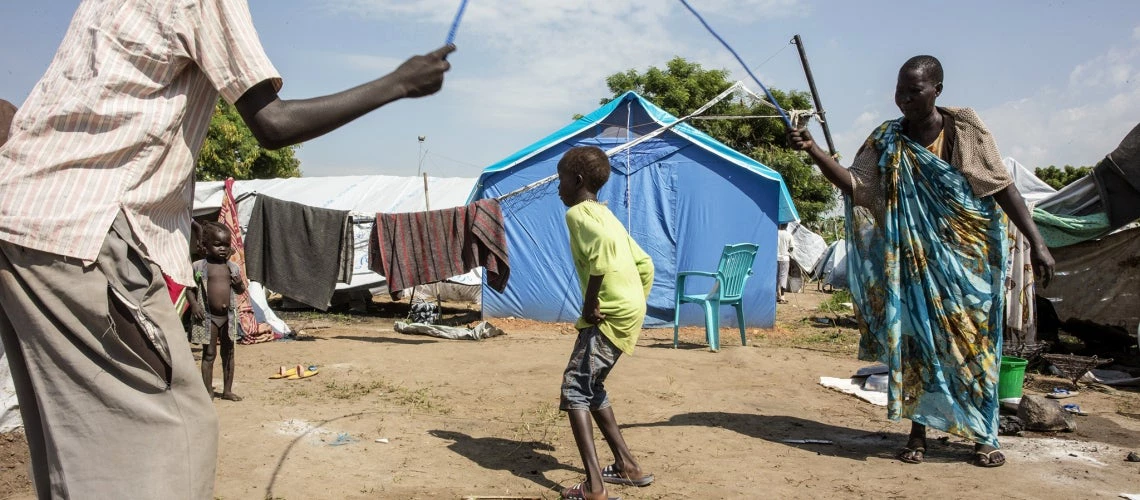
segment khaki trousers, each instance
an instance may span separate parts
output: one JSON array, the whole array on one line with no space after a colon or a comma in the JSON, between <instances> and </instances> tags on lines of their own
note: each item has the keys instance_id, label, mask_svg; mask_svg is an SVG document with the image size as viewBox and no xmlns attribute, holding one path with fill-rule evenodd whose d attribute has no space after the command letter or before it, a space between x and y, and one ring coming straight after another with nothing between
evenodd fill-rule
<instances>
[{"instance_id":1,"label":"khaki trousers","mask_svg":"<svg viewBox=\"0 0 1140 500\"><path fill-rule=\"evenodd\" d=\"M212 499L217 451L218 426L216 413L191 354L187 338L167 292L160 270L146 255L122 213L111 226L96 263L89 263L0 242L0 337L7 352L31 454L33 479L39 498Z\"/></svg>"}]
</instances>

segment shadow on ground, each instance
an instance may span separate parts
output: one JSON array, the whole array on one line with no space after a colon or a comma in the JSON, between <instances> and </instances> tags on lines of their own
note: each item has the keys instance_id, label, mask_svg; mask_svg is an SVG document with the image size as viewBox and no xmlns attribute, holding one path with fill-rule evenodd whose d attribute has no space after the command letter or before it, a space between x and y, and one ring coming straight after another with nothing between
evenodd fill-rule
<instances>
[{"instance_id":1,"label":"shadow on ground","mask_svg":"<svg viewBox=\"0 0 1140 500\"><path fill-rule=\"evenodd\" d=\"M458 432L443 430L430 430L429 434L440 439L451 441L447 448L470 460L484 469L507 471L519 478L531 481L546 489L559 491L567 485L560 485L547 477L547 473L554 470L566 470L583 473L581 469L561 464L557 459L545 452L555 450L552 445L538 441L518 441L494 437L475 437Z\"/></svg>"},{"instance_id":2,"label":"shadow on ground","mask_svg":"<svg viewBox=\"0 0 1140 500\"><path fill-rule=\"evenodd\" d=\"M906 441L906 435L900 433L874 432L837 426L792 416L728 413L722 412L696 412L675 415L663 422L625 424L622 428L689 426L726 429L746 436L801 449L823 455L862 461L871 458L893 460ZM928 444L929 451L925 461L939 463L965 461L972 456L972 445L932 439ZM820 444L787 442L787 440L828 440L834 444Z\"/></svg>"}]
</instances>

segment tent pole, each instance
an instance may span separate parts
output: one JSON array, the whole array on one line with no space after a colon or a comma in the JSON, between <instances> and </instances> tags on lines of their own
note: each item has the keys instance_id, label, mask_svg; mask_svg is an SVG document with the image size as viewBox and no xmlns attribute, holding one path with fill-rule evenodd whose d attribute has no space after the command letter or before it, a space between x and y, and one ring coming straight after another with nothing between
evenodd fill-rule
<instances>
[{"instance_id":1,"label":"tent pole","mask_svg":"<svg viewBox=\"0 0 1140 500\"><path fill-rule=\"evenodd\" d=\"M801 61L812 96L824 133L830 155L834 158L837 154L826 117L826 116L813 76L800 35L795 34L792 41L797 47Z\"/></svg>"}]
</instances>

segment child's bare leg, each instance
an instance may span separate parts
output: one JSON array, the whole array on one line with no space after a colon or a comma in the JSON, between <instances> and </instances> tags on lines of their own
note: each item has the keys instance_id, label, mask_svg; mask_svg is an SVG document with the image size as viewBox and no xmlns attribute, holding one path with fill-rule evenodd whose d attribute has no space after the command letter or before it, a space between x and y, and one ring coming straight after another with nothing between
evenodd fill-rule
<instances>
[{"instance_id":1,"label":"child's bare leg","mask_svg":"<svg viewBox=\"0 0 1140 500\"><path fill-rule=\"evenodd\" d=\"M567 411L575 441L582 458L587 478L584 483L583 494L586 498L597 498L604 499L608 498L602 478L601 469L597 457L594 443L593 430L589 411L572 409Z\"/></svg>"},{"instance_id":2,"label":"child's bare leg","mask_svg":"<svg viewBox=\"0 0 1140 500\"><path fill-rule=\"evenodd\" d=\"M234 379L234 369L235 365L234 354L234 341L228 334L224 335L219 334L219 340L222 360L223 378L224 389L221 398L233 401L240 401L243 399L232 392L232 386ZM228 323L226 330L228 333Z\"/></svg>"},{"instance_id":3,"label":"child's bare leg","mask_svg":"<svg viewBox=\"0 0 1140 500\"><path fill-rule=\"evenodd\" d=\"M206 389L212 399L214 395L212 382L213 378L214 364L217 354L218 330L217 326L211 321L207 320L210 330L210 338L208 343L203 346L202 354L201 369L202 378Z\"/></svg>"},{"instance_id":4,"label":"child's bare leg","mask_svg":"<svg viewBox=\"0 0 1140 500\"><path fill-rule=\"evenodd\" d=\"M622 435L611 407L608 407L591 412L614 456L616 470L629 479L638 480L645 476L629 449Z\"/></svg>"}]
</instances>

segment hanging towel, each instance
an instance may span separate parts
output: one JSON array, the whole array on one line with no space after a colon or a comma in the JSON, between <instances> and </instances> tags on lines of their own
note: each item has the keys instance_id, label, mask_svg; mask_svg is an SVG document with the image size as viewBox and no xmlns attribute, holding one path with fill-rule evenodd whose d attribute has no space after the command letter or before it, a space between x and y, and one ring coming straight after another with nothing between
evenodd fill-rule
<instances>
[{"instance_id":1,"label":"hanging towel","mask_svg":"<svg viewBox=\"0 0 1140 500\"><path fill-rule=\"evenodd\" d=\"M479 266L484 267L487 284L500 293L505 289L509 276L509 261L501 209L497 200L486 199L461 207L424 212L389 214L377 213L369 245L370 269L387 278L389 290L393 293L413 286L439 281L465 273Z\"/></svg>"},{"instance_id":2,"label":"hanging towel","mask_svg":"<svg viewBox=\"0 0 1140 500\"><path fill-rule=\"evenodd\" d=\"M312 207L259 195L252 211L246 238L246 265L249 280L261 282L265 287L292 299L320 310L328 309L337 282L351 279L352 235L349 212Z\"/></svg>"}]
</instances>

